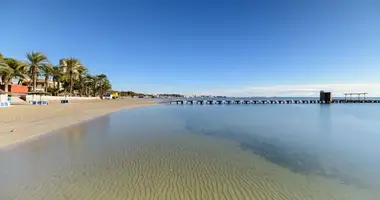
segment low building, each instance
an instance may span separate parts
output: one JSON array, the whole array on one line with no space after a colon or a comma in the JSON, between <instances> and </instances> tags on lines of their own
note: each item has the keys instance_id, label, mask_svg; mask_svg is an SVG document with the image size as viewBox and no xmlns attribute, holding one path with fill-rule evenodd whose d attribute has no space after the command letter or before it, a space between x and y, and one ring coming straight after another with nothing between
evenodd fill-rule
<instances>
[{"instance_id":1,"label":"low building","mask_svg":"<svg viewBox=\"0 0 380 200\"><path fill-rule=\"evenodd\" d=\"M331 92L328 92L320 91L320 101L331 102L332 102L332 97Z\"/></svg>"},{"instance_id":2,"label":"low building","mask_svg":"<svg viewBox=\"0 0 380 200\"><path fill-rule=\"evenodd\" d=\"M36 83L36 91L44 91L45 89L45 79L39 78L37 78ZM31 80L26 80L22 83L25 87L26 86L32 87L33 83L33 81ZM47 86L51 88L53 88L54 85L52 80L48 80L47 82Z\"/></svg>"},{"instance_id":3,"label":"low building","mask_svg":"<svg viewBox=\"0 0 380 200\"><path fill-rule=\"evenodd\" d=\"M19 85L8 85L7 91L14 94L26 94L28 92L28 88L27 86ZM3 90L5 90L5 85L0 85L0 89Z\"/></svg>"}]
</instances>

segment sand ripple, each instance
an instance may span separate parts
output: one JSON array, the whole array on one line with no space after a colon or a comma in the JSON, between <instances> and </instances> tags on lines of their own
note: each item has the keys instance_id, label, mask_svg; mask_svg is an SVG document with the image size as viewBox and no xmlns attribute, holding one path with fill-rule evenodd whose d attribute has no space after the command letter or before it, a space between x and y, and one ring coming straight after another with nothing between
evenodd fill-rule
<instances>
[{"instance_id":1,"label":"sand ripple","mask_svg":"<svg viewBox=\"0 0 380 200\"><path fill-rule=\"evenodd\" d=\"M155 137L136 136L129 136L128 140L116 137L111 141L102 141L108 144L98 148L95 143L84 148L66 154L50 152L52 157L60 156L59 161L52 163L48 155L35 161L33 171L29 172L29 176L17 177L4 167L0 174L6 178L1 181L0 188L1 199L37 200L46 199L116 200L122 199L159 200L277 200L331 200L358 200L375 199L375 192L338 184L334 181L318 177L301 175L282 168L248 152L242 151L237 144L226 140L204 136L185 134L172 135L168 134ZM4 157L1 161L6 161Z\"/></svg>"}]
</instances>

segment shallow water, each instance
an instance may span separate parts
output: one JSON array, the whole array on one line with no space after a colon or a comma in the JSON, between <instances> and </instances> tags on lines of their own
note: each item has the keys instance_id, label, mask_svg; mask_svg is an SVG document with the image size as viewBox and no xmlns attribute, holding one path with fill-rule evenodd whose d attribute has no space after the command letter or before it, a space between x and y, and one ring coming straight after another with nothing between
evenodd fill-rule
<instances>
[{"instance_id":1,"label":"shallow water","mask_svg":"<svg viewBox=\"0 0 380 200\"><path fill-rule=\"evenodd\" d=\"M164 199L256 199L260 200L275 199L358 200L379 199L380 193L380 105L369 104L301 105L165 105L127 110L68 128L13 148L0 151L0 199L38 200L43 199Z\"/></svg>"}]
</instances>

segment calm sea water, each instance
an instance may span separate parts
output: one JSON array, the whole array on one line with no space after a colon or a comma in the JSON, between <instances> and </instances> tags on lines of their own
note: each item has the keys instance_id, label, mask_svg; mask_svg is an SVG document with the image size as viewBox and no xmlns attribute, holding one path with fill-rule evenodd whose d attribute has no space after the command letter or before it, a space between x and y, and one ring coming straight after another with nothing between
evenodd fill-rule
<instances>
[{"instance_id":1,"label":"calm sea water","mask_svg":"<svg viewBox=\"0 0 380 200\"><path fill-rule=\"evenodd\" d=\"M325 199L362 199L380 199L380 105L373 104L295 105L164 105L126 110L82 124L77 125L10 149L0 150L0 199L172 199Z\"/></svg>"},{"instance_id":2,"label":"calm sea water","mask_svg":"<svg viewBox=\"0 0 380 200\"><path fill-rule=\"evenodd\" d=\"M155 101L160 102L166 102L172 100L177 100L181 99L188 100L233 100L319 100L319 97L236 97L230 98L232 97L229 97L225 98L175 98L159 99L161 98L154 99ZM339 97L333 97L334 100L345 100L343 99L352 100L358 100L359 98L359 97L354 95L355 96ZM365 99L374 100L380 100L380 97L367 97L366 95ZM361 95L360 98L360 100L363 100L364 99L363 95Z\"/></svg>"}]
</instances>

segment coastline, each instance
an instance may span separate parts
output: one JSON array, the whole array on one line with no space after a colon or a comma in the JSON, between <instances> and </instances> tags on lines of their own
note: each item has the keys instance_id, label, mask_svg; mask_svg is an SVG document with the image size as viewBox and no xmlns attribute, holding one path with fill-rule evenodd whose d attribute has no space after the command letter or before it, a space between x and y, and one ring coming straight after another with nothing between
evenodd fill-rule
<instances>
[{"instance_id":1,"label":"coastline","mask_svg":"<svg viewBox=\"0 0 380 200\"><path fill-rule=\"evenodd\" d=\"M81 123L125 109L158 105L158 103L150 100L128 99L119 99L117 100L81 100L73 101L68 104L60 104L60 102L53 101L47 106L18 105L7 108L2 108L0 114L0 150L2 149L9 148L46 135L60 129Z\"/></svg>"}]
</instances>

